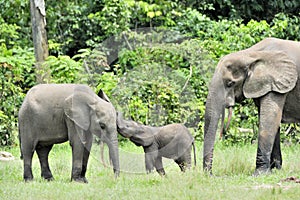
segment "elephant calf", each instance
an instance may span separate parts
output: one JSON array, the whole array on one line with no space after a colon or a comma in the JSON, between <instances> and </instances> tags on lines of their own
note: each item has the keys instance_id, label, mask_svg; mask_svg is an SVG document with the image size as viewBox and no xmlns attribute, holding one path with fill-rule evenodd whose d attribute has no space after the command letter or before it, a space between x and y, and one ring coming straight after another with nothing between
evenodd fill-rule
<instances>
[{"instance_id":1,"label":"elephant calf","mask_svg":"<svg viewBox=\"0 0 300 200\"><path fill-rule=\"evenodd\" d=\"M144 148L146 169L147 173L151 172L155 167L157 172L161 175L165 175L165 173L162 162L162 157L173 159L179 165L180 169L184 172L186 168L190 168L191 164L191 151L192 145L194 152L194 162L196 166L196 156L195 152L194 139L187 128L181 124L170 124L165 126L159 127L153 127L139 124L133 121L124 120L119 112L118 114L117 121L117 128L119 133L123 136L130 139L134 143L138 146L142 146Z\"/></svg>"}]
</instances>

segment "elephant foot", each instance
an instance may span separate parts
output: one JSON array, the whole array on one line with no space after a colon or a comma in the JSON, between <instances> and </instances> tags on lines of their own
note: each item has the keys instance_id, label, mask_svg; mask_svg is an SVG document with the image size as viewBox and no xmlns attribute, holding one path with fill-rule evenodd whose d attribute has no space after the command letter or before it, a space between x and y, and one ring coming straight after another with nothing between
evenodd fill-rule
<instances>
[{"instance_id":1,"label":"elephant foot","mask_svg":"<svg viewBox=\"0 0 300 200\"><path fill-rule=\"evenodd\" d=\"M114 168L114 176L116 180L120 175L120 171L119 170L115 170Z\"/></svg>"},{"instance_id":2,"label":"elephant foot","mask_svg":"<svg viewBox=\"0 0 300 200\"><path fill-rule=\"evenodd\" d=\"M25 178L24 176L24 180L25 182L29 182L33 181L33 177L27 177Z\"/></svg>"},{"instance_id":3,"label":"elephant foot","mask_svg":"<svg viewBox=\"0 0 300 200\"><path fill-rule=\"evenodd\" d=\"M146 173L149 174L153 172L153 169L146 169Z\"/></svg>"},{"instance_id":4,"label":"elephant foot","mask_svg":"<svg viewBox=\"0 0 300 200\"><path fill-rule=\"evenodd\" d=\"M29 175L25 173L24 174L23 178L25 182L28 182L33 181L33 176L31 172Z\"/></svg>"},{"instance_id":5,"label":"elephant foot","mask_svg":"<svg viewBox=\"0 0 300 200\"><path fill-rule=\"evenodd\" d=\"M54 177L43 177L45 180L49 181L53 181L54 179Z\"/></svg>"},{"instance_id":6,"label":"elephant foot","mask_svg":"<svg viewBox=\"0 0 300 200\"><path fill-rule=\"evenodd\" d=\"M276 159L271 163L270 167L271 165L271 169L276 168L277 169L281 169L282 168L281 161L280 160L276 160Z\"/></svg>"},{"instance_id":7,"label":"elephant foot","mask_svg":"<svg viewBox=\"0 0 300 200\"><path fill-rule=\"evenodd\" d=\"M262 175L266 175L271 173L271 170L268 168L257 168L253 174L254 178L255 177Z\"/></svg>"},{"instance_id":8,"label":"elephant foot","mask_svg":"<svg viewBox=\"0 0 300 200\"><path fill-rule=\"evenodd\" d=\"M163 177L167 175L166 174L164 170L165 169L158 169L157 171L159 175Z\"/></svg>"},{"instance_id":9,"label":"elephant foot","mask_svg":"<svg viewBox=\"0 0 300 200\"><path fill-rule=\"evenodd\" d=\"M53 175L51 174L53 173L43 173L42 172L41 177L48 181L53 181L54 179Z\"/></svg>"},{"instance_id":10,"label":"elephant foot","mask_svg":"<svg viewBox=\"0 0 300 200\"><path fill-rule=\"evenodd\" d=\"M72 178L71 181L74 181L80 183L88 183L88 180L84 177L79 177L75 178Z\"/></svg>"}]
</instances>

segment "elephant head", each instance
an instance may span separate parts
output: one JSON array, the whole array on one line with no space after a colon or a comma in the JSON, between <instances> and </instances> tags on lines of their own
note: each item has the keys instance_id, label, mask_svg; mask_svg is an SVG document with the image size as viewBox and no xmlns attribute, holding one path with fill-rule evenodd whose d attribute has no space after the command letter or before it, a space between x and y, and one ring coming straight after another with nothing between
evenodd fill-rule
<instances>
[{"instance_id":1,"label":"elephant head","mask_svg":"<svg viewBox=\"0 0 300 200\"><path fill-rule=\"evenodd\" d=\"M134 143L138 146L147 146L151 145L154 141L154 133L152 133L152 130L146 126L143 125L133 121L125 120L122 118L122 114L118 112L117 117L117 128L119 133L124 137L128 138Z\"/></svg>"},{"instance_id":2,"label":"elephant head","mask_svg":"<svg viewBox=\"0 0 300 200\"><path fill-rule=\"evenodd\" d=\"M222 114L224 118L225 107L231 109L235 104L236 102L240 102L247 98L252 98L256 99L261 97L270 92L285 93L291 90L295 87L297 80L297 72L295 63L282 51L254 51L250 48L245 50L227 55L220 60L214 74L209 87L209 91L206 103L204 137L203 162L203 168L211 173L213 154L214 142L219 120Z\"/></svg>"},{"instance_id":3,"label":"elephant head","mask_svg":"<svg viewBox=\"0 0 300 200\"><path fill-rule=\"evenodd\" d=\"M66 116L75 123L77 127L85 132L87 131L95 135L104 140L107 144L109 148L109 155L111 160L113 164L115 176L119 176L119 163L118 142L117 137L116 116L116 112L113 106L110 102L106 95L101 91L105 98L101 98L93 93L88 93L85 91L80 91L76 91L70 96L65 100L65 106L64 111ZM85 139L84 135L80 137L84 145L85 143Z\"/></svg>"}]
</instances>

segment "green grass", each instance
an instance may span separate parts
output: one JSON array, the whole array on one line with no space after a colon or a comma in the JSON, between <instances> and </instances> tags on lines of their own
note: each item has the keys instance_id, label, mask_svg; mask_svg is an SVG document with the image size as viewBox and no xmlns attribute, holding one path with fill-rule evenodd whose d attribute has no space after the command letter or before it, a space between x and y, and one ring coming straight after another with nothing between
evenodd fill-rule
<instances>
[{"instance_id":1,"label":"green grass","mask_svg":"<svg viewBox=\"0 0 300 200\"><path fill-rule=\"evenodd\" d=\"M22 162L19 158L19 147L0 149L11 152L17 158L13 161L7 162L0 162L0 199L118 199L240 199L298 199L300 195L299 183L280 181L286 178L292 176L300 177L300 145L282 146L283 156L283 169L276 171L269 175L257 177L251 177L255 167L256 145L225 147L220 143L216 144L213 171L215 176L211 177L202 172L202 144L197 143L197 158L198 166L190 170L185 173L181 173L177 165L173 162L165 160L165 166L167 177L163 178L156 173L144 174L143 152L141 148L136 147L130 143L121 146L120 157L122 172L119 178L115 180L113 174L112 169L104 167L100 162L100 153L99 146L94 144L92 150L87 173L89 184L82 184L70 182L71 166L71 150L68 144L55 145L51 152L49 161L55 180L51 182L47 182L40 178L40 171L39 162L35 154L33 161L33 172L35 177L34 181L25 184L22 179L23 170ZM127 169L136 166L134 170ZM107 158L107 148L105 151ZM135 171L139 173L132 173Z\"/></svg>"}]
</instances>

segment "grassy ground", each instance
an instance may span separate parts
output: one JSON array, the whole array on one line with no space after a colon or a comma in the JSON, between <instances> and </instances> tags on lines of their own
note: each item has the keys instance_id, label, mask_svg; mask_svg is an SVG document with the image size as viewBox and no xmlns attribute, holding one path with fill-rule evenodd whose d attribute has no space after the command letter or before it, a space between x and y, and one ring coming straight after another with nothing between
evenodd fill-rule
<instances>
[{"instance_id":1,"label":"grassy ground","mask_svg":"<svg viewBox=\"0 0 300 200\"><path fill-rule=\"evenodd\" d=\"M40 178L40 172L39 163L36 155L34 156L33 165L33 169L35 180L29 183L23 183L22 178L23 169L22 162L19 158L19 148L5 149L0 150L10 151L17 158L13 161L5 162L0 162L0 199L117 199L299 199L300 193L300 183L280 181L290 176L300 177L300 146L283 146L283 169L266 176L252 177L251 175L254 170L255 164L256 145L248 145L240 147L225 147L218 143L215 149L214 167L213 168L215 177L209 177L202 172L202 144L197 144L198 166L185 173L181 173L177 165L169 160L165 160L165 167L168 177L162 178L157 173L145 174L143 160L142 149L130 144L120 147L120 159L122 172L119 178L115 180L113 174L112 169L104 167L100 161L99 146L94 144L88 166L87 177L90 184L82 184L70 182L71 166L71 152L68 143L54 146L50 154L50 164L55 180L51 182L46 182Z\"/></svg>"}]
</instances>

